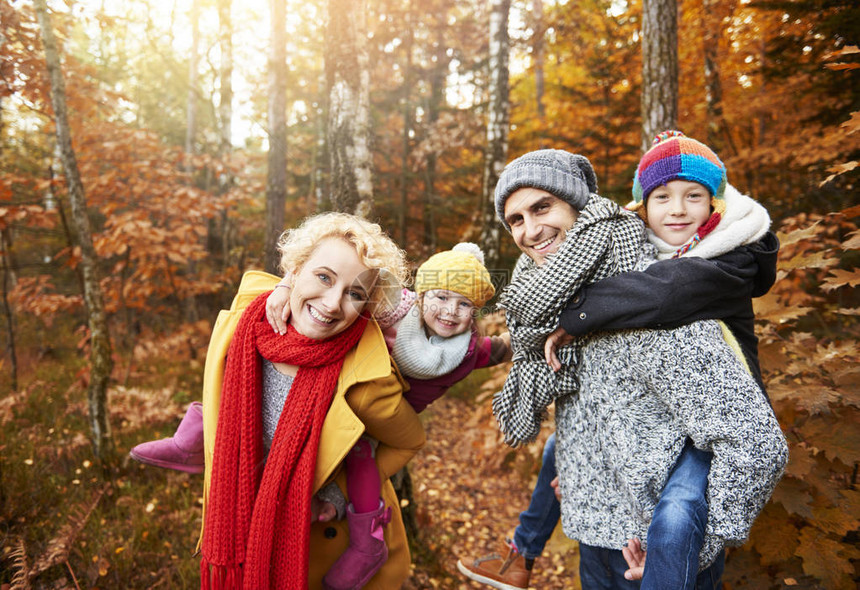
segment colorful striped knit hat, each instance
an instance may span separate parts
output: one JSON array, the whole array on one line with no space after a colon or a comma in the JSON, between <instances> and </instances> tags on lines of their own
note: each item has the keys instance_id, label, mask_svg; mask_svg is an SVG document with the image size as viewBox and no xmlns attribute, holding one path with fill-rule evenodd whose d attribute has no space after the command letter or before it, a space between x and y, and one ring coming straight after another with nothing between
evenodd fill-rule
<instances>
[{"instance_id":1,"label":"colorful striped knit hat","mask_svg":"<svg viewBox=\"0 0 860 590\"><path fill-rule=\"evenodd\" d=\"M706 187L711 195L711 206L718 217L725 213L724 193L727 181L725 166L714 152L708 147L700 142L686 136L680 131L669 130L662 132L656 136L651 148L644 154L637 167L632 191L634 200L626 208L638 212L641 217L645 218L644 202L654 189L676 179L696 182Z\"/></svg>"}]
</instances>

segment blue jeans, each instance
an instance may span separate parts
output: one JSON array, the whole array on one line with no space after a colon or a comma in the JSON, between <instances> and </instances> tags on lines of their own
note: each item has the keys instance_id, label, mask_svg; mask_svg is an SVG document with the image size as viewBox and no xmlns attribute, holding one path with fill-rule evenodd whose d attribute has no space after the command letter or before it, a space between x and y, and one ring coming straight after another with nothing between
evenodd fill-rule
<instances>
[{"instance_id":1,"label":"blue jeans","mask_svg":"<svg viewBox=\"0 0 860 590\"><path fill-rule=\"evenodd\" d=\"M641 590L640 581L629 581L624 578L624 572L629 568L620 550L601 548L580 543L580 577L582 590ZM696 577L696 590L722 590L721 579L724 567L724 551L721 551L715 562ZM650 548L646 563L650 558Z\"/></svg>"},{"instance_id":2,"label":"blue jeans","mask_svg":"<svg viewBox=\"0 0 860 590\"><path fill-rule=\"evenodd\" d=\"M626 580L623 573L629 568L620 550L603 548L579 543L580 559L580 577L582 590L639 590L641 582Z\"/></svg>"},{"instance_id":3,"label":"blue jeans","mask_svg":"<svg viewBox=\"0 0 860 590\"><path fill-rule=\"evenodd\" d=\"M556 434L552 433L546 442L543 451L542 464L529 506L519 517L520 523L517 527L514 534L514 543L521 554L526 558L533 559L540 556L560 517L560 505L550 484L557 474L555 458Z\"/></svg>"},{"instance_id":4,"label":"blue jeans","mask_svg":"<svg viewBox=\"0 0 860 590\"><path fill-rule=\"evenodd\" d=\"M670 589L675 590L695 590L701 588L714 588L713 584L698 586L697 579L699 564L698 556L703 544L708 512L706 493L712 454L698 449L688 439L665 485L654 511L647 535L647 558L641 586L642 590ZM722 571L721 567L715 581L719 584Z\"/></svg>"}]
</instances>

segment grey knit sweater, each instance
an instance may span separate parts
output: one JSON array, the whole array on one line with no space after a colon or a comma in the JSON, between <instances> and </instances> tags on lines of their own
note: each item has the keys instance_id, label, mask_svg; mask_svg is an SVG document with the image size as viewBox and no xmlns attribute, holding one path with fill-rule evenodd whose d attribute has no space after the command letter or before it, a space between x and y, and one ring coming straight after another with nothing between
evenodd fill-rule
<instances>
[{"instance_id":1,"label":"grey knit sweater","mask_svg":"<svg viewBox=\"0 0 860 590\"><path fill-rule=\"evenodd\" d=\"M788 456L787 444L769 404L726 343L717 321L703 321L671 330L636 330L596 334L583 346L578 373L581 379L581 392L556 401L557 461L562 497L562 523L566 536L590 545L619 550L628 538L637 537L647 542L647 530L661 490L688 437L701 449L713 452L708 484L709 511L705 542L699 560L701 569L711 564L722 546L743 544L755 518L769 498L784 469Z\"/></svg>"}]
</instances>

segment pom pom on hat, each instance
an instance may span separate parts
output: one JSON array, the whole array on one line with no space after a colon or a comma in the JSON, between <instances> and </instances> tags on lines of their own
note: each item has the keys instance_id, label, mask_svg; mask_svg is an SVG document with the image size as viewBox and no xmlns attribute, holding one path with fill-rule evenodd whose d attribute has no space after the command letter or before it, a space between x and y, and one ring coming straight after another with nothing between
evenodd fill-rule
<instances>
[{"instance_id":1,"label":"pom pom on hat","mask_svg":"<svg viewBox=\"0 0 860 590\"><path fill-rule=\"evenodd\" d=\"M637 167L634 179L633 192L633 201L626 208L639 212L641 217L644 213L644 202L655 188L662 186L673 180L684 180L700 183L711 193L711 205L716 213L723 214L725 210L724 191L727 183L725 166L719 158L709 147L698 141L688 137L679 131L670 130L662 132L656 136L651 148L644 154Z\"/></svg>"},{"instance_id":2,"label":"pom pom on hat","mask_svg":"<svg viewBox=\"0 0 860 590\"><path fill-rule=\"evenodd\" d=\"M479 246L473 243L465 242L456 245L450 250L434 254L418 268L415 281L415 290L419 295L430 290L443 289L457 293L469 299L474 305L481 307L496 293L489 274L484 265L484 255Z\"/></svg>"},{"instance_id":3,"label":"pom pom on hat","mask_svg":"<svg viewBox=\"0 0 860 590\"><path fill-rule=\"evenodd\" d=\"M596 175L589 160L584 156L557 149L542 149L527 153L512 161L502 171L495 189L495 206L498 219L509 232L511 229L504 219L504 210L507 198L519 188L535 188L547 191L556 197L565 201L579 211L586 206L592 193L597 193L597 184Z\"/></svg>"},{"instance_id":4,"label":"pom pom on hat","mask_svg":"<svg viewBox=\"0 0 860 590\"><path fill-rule=\"evenodd\" d=\"M481 265L485 265L485 260L484 253L478 245L472 242L462 242L455 245L451 250L455 252L464 252L472 254L477 259Z\"/></svg>"}]
</instances>

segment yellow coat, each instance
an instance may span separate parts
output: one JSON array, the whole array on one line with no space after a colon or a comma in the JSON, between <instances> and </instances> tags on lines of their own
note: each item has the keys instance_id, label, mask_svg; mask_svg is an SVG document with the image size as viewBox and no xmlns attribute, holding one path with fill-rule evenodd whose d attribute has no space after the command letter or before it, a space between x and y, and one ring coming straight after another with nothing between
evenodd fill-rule
<instances>
[{"instance_id":1,"label":"yellow coat","mask_svg":"<svg viewBox=\"0 0 860 590\"><path fill-rule=\"evenodd\" d=\"M410 557L398 501L388 478L404 466L425 443L424 431L417 415L401 395L405 383L394 368L380 330L375 322L369 322L364 334L356 347L347 354L337 384L337 390L323 425L314 480L314 493L334 479L345 493L345 470L339 468L345 456L364 432L379 441L377 462L383 482L382 494L386 505L392 507L392 519L385 529L385 538L389 551L388 561L364 588L386 590L398 589L409 575ZM225 359L229 344L243 310L260 294L273 288L280 278L258 270L245 273L230 309L221 311L214 327L207 354L204 372L203 403L205 452L204 513L208 496ZM346 519L328 523L313 523L311 527L309 589L320 589L322 577L348 546L349 535Z\"/></svg>"}]
</instances>

